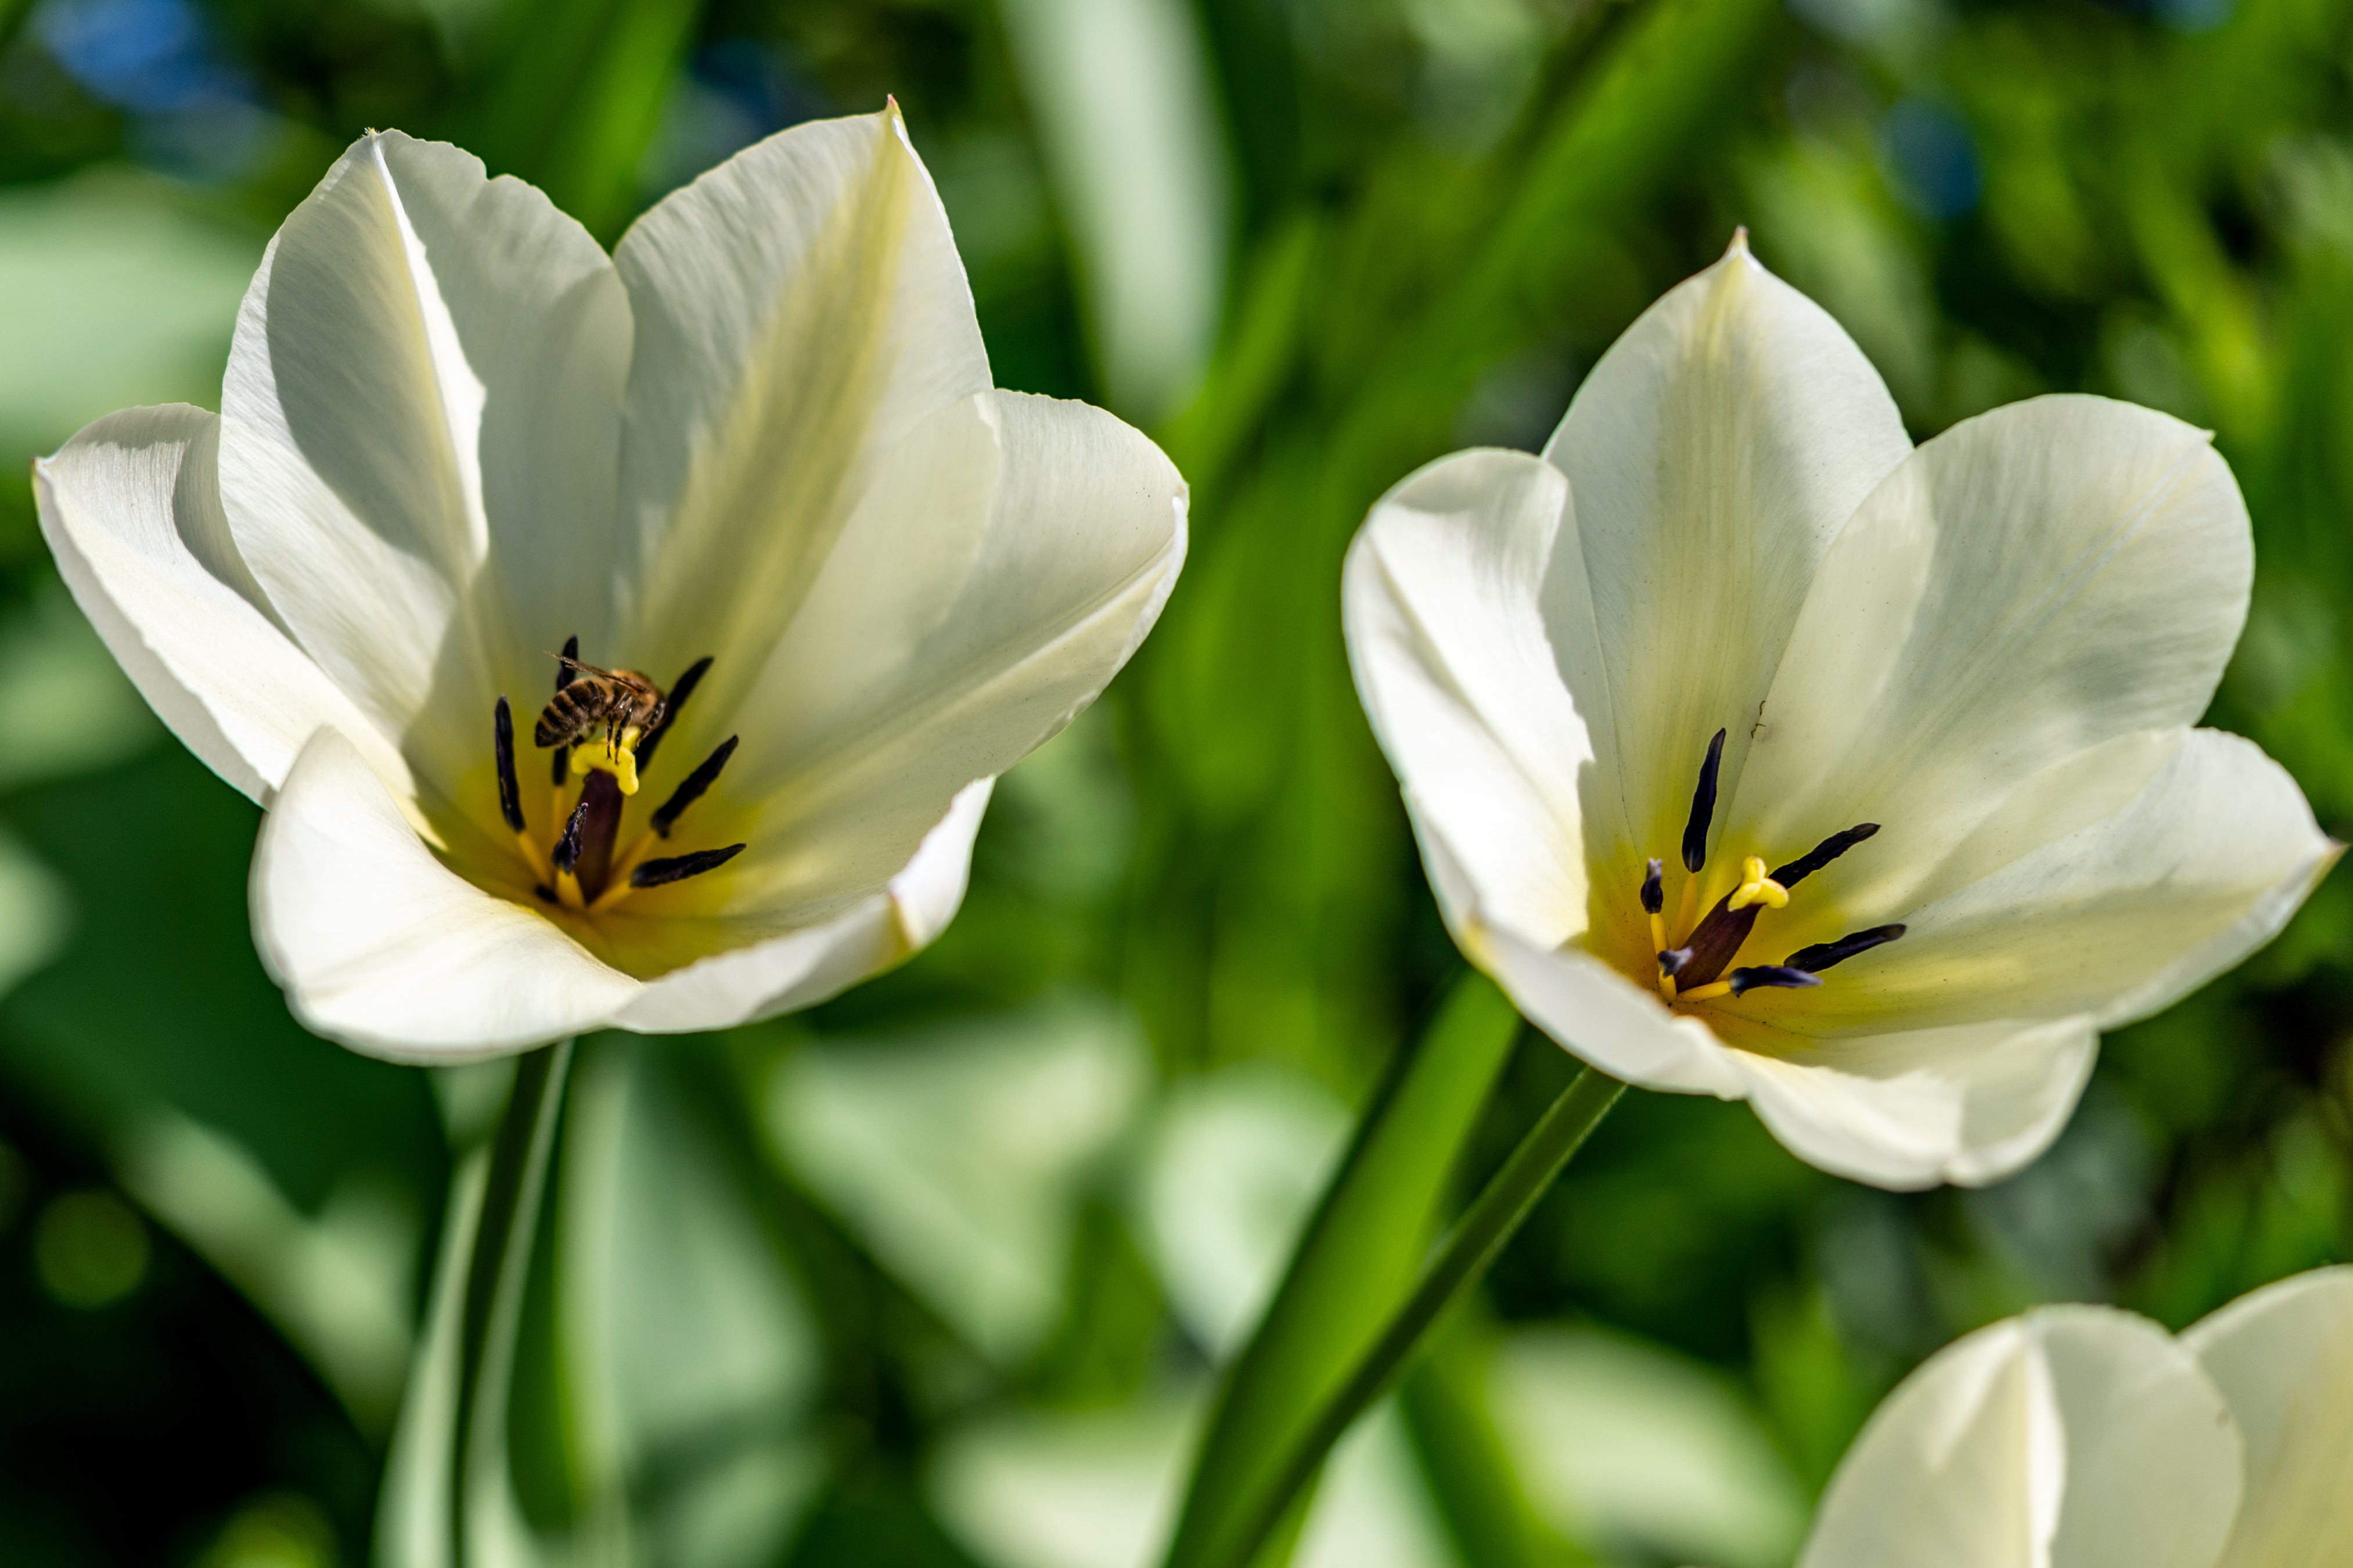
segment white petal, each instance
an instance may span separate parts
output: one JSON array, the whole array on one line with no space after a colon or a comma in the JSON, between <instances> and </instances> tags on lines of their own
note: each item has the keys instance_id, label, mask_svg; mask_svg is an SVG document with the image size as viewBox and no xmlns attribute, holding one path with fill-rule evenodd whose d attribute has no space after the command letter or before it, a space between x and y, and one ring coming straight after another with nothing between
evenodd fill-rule
<instances>
[{"instance_id":1,"label":"white petal","mask_svg":"<svg viewBox=\"0 0 2353 1568\"><path fill-rule=\"evenodd\" d=\"M1482 914L1538 949L1555 948L1586 929L1588 897L1578 780L1593 758L1586 726L1557 671L1538 602L1542 581L1571 497L1558 470L1524 453L1483 451L1456 454L1418 470L1377 502L1347 556L1342 593L1351 665L1366 710L1419 819L1428 819L1467 879Z\"/></svg>"},{"instance_id":2,"label":"white petal","mask_svg":"<svg viewBox=\"0 0 2353 1568\"><path fill-rule=\"evenodd\" d=\"M992 392L943 409L903 442L824 562L794 623L735 714L698 696L674 742L687 757L738 729L744 744L720 787L755 810L733 908L768 912L874 891L904 865L959 791L1013 764L1091 703L1149 631L1180 570L1185 546L1185 486L1150 441L1108 415L1079 404Z\"/></svg>"},{"instance_id":3,"label":"white petal","mask_svg":"<svg viewBox=\"0 0 2353 1568\"><path fill-rule=\"evenodd\" d=\"M349 741L324 728L302 749L264 822L251 874L255 931L265 960L307 1027L370 1055L413 1062L451 1062L517 1050L610 1023L643 988L599 962L539 913L480 890L433 858Z\"/></svg>"},{"instance_id":4,"label":"white petal","mask_svg":"<svg viewBox=\"0 0 2353 1568\"><path fill-rule=\"evenodd\" d=\"M1807 1035L1869 1032L1896 1020L1912 1028L1988 1018L2090 1015L2103 1028L2157 1011L2242 959L2277 932L2340 852L2319 830L2295 783L2250 742L2217 731L2191 731L2161 770L2120 812L2044 846L1907 916L1907 935L1838 967L1801 999L1749 994L1743 1012Z\"/></svg>"},{"instance_id":5,"label":"white petal","mask_svg":"<svg viewBox=\"0 0 2353 1568\"><path fill-rule=\"evenodd\" d=\"M1548 952L1533 947L1503 927L1481 930L1474 954L1527 1018L1571 1053L1608 1074L1641 1087L1674 1091L1713 1093L1723 1099L1741 1099L1746 1087L1731 1055L1695 1017L1672 1014L1653 993L1645 993L1603 963L1575 948Z\"/></svg>"},{"instance_id":6,"label":"white petal","mask_svg":"<svg viewBox=\"0 0 2353 1568\"><path fill-rule=\"evenodd\" d=\"M1756 852L1778 860L1856 821L1880 822L1882 836L1824 873L1811 900L1844 901L1862 925L1896 918L1924 900L1940 858L2041 772L2122 736L2186 728L2205 710L2244 617L2253 559L2247 517L2233 479L2204 433L2152 411L2086 396L2052 396L2008 406L1957 426L1918 449L1862 506L1823 565L1788 645L1726 818L1757 835ZM2115 765L2077 782L2103 812L2124 803L2147 776Z\"/></svg>"},{"instance_id":7,"label":"white petal","mask_svg":"<svg viewBox=\"0 0 2353 1568\"><path fill-rule=\"evenodd\" d=\"M928 416L991 385L968 289L938 197L892 107L874 115L796 126L744 152L661 203L628 231L616 253L638 322L622 458L620 592L635 607L615 657L666 672L709 653L719 658L701 700L726 710L749 683L886 457Z\"/></svg>"},{"instance_id":8,"label":"white petal","mask_svg":"<svg viewBox=\"0 0 2353 1568\"><path fill-rule=\"evenodd\" d=\"M216 472L218 422L208 411L177 405L125 411L95 422L36 469L43 532L76 599L157 713L207 765L247 795L265 803L284 779L303 742L322 725L343 729L392 787L413 794L400 754L272 620L268 600L244 566L220 510Z\"/></svg>"},{"instance_id":9,"label":"white petal","mask_svg":"<svg viewBox=\"0 0 2353 1568\"><path fill-rule=\"evenodd\" d=\"M816 1005L928 945L952 919L965 891L972 847L994 781L984 780L965 789L885 890L868 896L823 923L760 939L749 935L756 922L744 921L732 933L724 921L693 921L715 947L733 940L733 948L676 970L651 983L617 1017L622 1026L649 1033L689 1032L727 1027Z\"/></svg>"},{"instance_id":10,"label":"white petal","mask_svg":"<svg viewBox=\"0 0 2353 1568\"><path fill-rule=\"evenodd\" d=\"M1884 1401L1844 1458L1826 1493L1799 1568L2210 1568L2238 1502L2240 1444L2226 1409L2192 1359L2154 1323L2111 1309L2063 1306L2000 1323L1958 1341L1925 1363Z\"/></svg>"},{"instance_id":11,"label":"white petal","mask_svg":"<svg viewBox=\"0 0 2353 1568\"><path fill-rule=\"evenodd\" d=\"M544 652L575 629L593 637L606 610L621 384L630 352L628 302L609 260L590 237L533 188L511 178L487 179L480 161L454 148L384 132L357 142L281 227L243 304L223 395L222 489L229 523L248 563L294 637L433 783L454 796L467 770L486 770L481 735L501 686L534 693L553 678Z\"/></svg>"},{"instance_id":12,"label":"white petal","mask_svg":"<svg viewBox=\"0 0 2353 1568\"><path fill-rule=\"evenodd\" d=\"M2242 1298L2188 1330L2182 1341L2220 1388L2245 1439L2246 1492L2234 1531L2217 1568L2343 1568L2353 1563L2353 1268L2338 1267L2297 1275Z\"/></svg>"},{"instance_id":13,"label":"white petal","mask_svg":"<svg viewBox=\"0 0 2353 1568\"><path fill-rule=\"evenodd\" d=\"M2064 1128L2096 1060L2097 1030L2088 1016L2040 1020L2002 1020L1826 1041L1732 1036L1733 1058L1758 1116L1787 1147L1820 1170L1886 1188L1907 1191L1946 1182L1977 1186L2010 1174L2038 1156Z\"/></svg>"},{"instance_id":14,"label":"white petal","mask_svg":"<svg viewBox=\"0 0 2353 1568\"><path fill-rule=\"evenodd\" d=\"M1737 779L1750 726L1822 554L1861 500L1910 450L1898 414L1878 376L1842 330L1819 307L1765 271L1738 242L1724 260L1662 298L1616 342L1583 384L1545 455L1570 478L1576 531L1564 530L1560 549L1579 552L1581 571L1556 572L1547 586L1547 615L1577 707L1591 718L1603 771L1623 788L1633 853L1668 854L1679 839L1701 756L1716 729L1729 727L1725 782ZM1596 636L1609 689L1606 703L1573 648Z\"/></svg>"}]
</instances>

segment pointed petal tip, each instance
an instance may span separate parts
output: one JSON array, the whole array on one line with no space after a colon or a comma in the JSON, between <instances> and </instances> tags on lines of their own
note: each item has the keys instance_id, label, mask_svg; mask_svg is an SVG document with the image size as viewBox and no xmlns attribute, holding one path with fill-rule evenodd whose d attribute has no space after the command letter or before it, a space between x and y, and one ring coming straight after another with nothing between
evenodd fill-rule
<instances>
[{"instance_id":1,"label":"pointed petal tip","mask_svg":"<svg viewBox=\"0 0 2353 1568\"><path fill-rule=\"evenodd\" d=\"M1753 265L1762 266L1757 260L1750 247L1748 228L1744 225L1737 225L1722 259L1727 261L1736 258L1745 260Z\"/></svg>"}]
</instances>

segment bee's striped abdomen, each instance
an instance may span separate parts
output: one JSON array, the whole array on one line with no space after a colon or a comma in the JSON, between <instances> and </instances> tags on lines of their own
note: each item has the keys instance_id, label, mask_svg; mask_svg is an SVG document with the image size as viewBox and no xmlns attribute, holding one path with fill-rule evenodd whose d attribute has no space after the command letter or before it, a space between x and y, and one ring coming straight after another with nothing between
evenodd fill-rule
<instances>
[{"instance_id":1,"label":"bee's striped abdomen","mask_svg":"<svg viewBox=\"0 0 2353 1568\"><path fill-rule=\"evenodd\" d=\"M568 744L604 718L610 703L610 692L605 681L590 678L577 678L558 690L538 717L533 738L537 747L547 748Z\"/></svg>"}]
</instances>

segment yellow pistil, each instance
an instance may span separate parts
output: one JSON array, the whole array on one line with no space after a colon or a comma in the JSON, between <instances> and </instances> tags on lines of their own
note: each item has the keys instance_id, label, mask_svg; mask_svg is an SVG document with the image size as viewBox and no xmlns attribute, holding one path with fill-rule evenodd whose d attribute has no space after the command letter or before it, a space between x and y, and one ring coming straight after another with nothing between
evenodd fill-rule
<instances>
[{"instance_id":1,"label":"yellow pistil","mask_svg":"<svg viewBox=\"0 0 2353 1568\"><path fill-rule=\"evenodd\" d=\"M1677 984L1674 976L1662 971L1659 976L1659 989L1663 1000L1672 1005L1678 998Z\"/></svg>"},{"instance_id":2,"label":"yellow pistil","mask_svg":"<svg viewBox=\"0 0 2353 1568\"><path fill-rule=\"evenodd\" d=\"M1720 980L1695 988L1682 994L1680 999L1686 1003L1704 1001L1732 994L1732 987L1729 982Z\"/></svg>"},{"instance_id":3,"label":"yellow pistil","mask_svg":"<svg viewBox=\"0 0 2353 1568\"><path fill-rule=\"evenodd\" d=\"M1788 890L1767 875L1765 862L1759 858L1751 855L1744 860L1743 880L1728 900L1726 907L1729 911L1738 911L1755 903L1777 910L1787 908L1789 897Z\"/></svg>"},{"instance_id":4,"label":"yellow pistil","mask_svg":"<svg viewBox=\"0 0 2353 1568\"><path fill-rule=\"evenodd\" d=\"M565 908L575 910L584 910L587 906L576 872L570 870L559 870L554 873L554 879L557 896Z\"/></svg>"},{"instance_id":5,"label":"yellow pistil","mask_svg":"<svg viewBox=\"0 0 2353 1568\"><path fill-rule=\"evenodd\" d=\"M571 755L570 769L575 775L585 776L592 770L600 768L614 773L623 795L633 795L638 792L638 784L635 751L642 737L641 728L631 724L622 731L617 746L608 748L591 744L575 747Z\"/></svg>"}]
</instances>

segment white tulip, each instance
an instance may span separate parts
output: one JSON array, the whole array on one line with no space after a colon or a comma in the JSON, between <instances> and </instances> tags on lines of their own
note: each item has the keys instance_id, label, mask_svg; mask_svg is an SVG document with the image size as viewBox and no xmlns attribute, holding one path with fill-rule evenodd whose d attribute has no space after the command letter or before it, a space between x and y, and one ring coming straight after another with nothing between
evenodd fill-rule
<instances>
[{"instance_id":1,"label":"white tulip","mask_svg":"<svg viewBox=\"0 0 2353 1568\"><path fill-rule=\"evenodd\" d=\"M127 411L96 423L38 468L43 530L77 598L160 714L210 767L268 807L251 877L258 943L308 1026L365 1052L416 1061L491 1055L593 1028L709 1030L811 1004L923 947L955 912L991 779L1090 703L1151 628L1185 553L1186 487L1149 440L1093 407L996 390L944 210L894 110L792 129L741 153L646 214L610 256L537 191L451 147L381 132L358 141L281 227L244 300L218 416L184 405ZM676 722L642 721L552 752L529 742L572 638L583 661L649 672ZM502 706L521 739L493 743Z\"/></svg>"},{"instance_id":2,"label":"white tulip","mask_svg":"<svg viewBox=\"0 0 2353 1568\"><path fill-rule=\"evenodd\" d=\"M1542 456L1483 449L1446 457L1404 479L1377 505L1348 554L1344 597L1353 668L1375 731L1398 773L1440 905L1463 950L1552 1037L1603 1071L1648 1088L1747 1099L1783 1143L1823 1169L1894 1188L1995 1179L2047 1147L2082 1090L2101 1029L2158 1011L2275 934L2337 856L2290 777L2243 739L2196 728L2243 622L2252 570L2251 531L2234 480L2203 433L2156 413L2090 396L2042 397L1964 422L1915 450L1878 376L1828 314L1759 267L1738 238L1722 261L1657 302L1592 369Z\"/></svg>"},{"instance_id":3,"label":"white tulip","mask_svg":"<svg viewBox=\"0 0 2353 1568\"><path fill-rule=\"evenodd\" d=\"M2304 1273L2249 1294L2175 1338L2144 1318L2106 1308L2050 1307L1974 1332L1930 1358L1890 1394L1855 1441L1828 1488L1799 1568L2346 1568L2353 1563L2353 1267Z\"/></svg>"}]
</instances>

